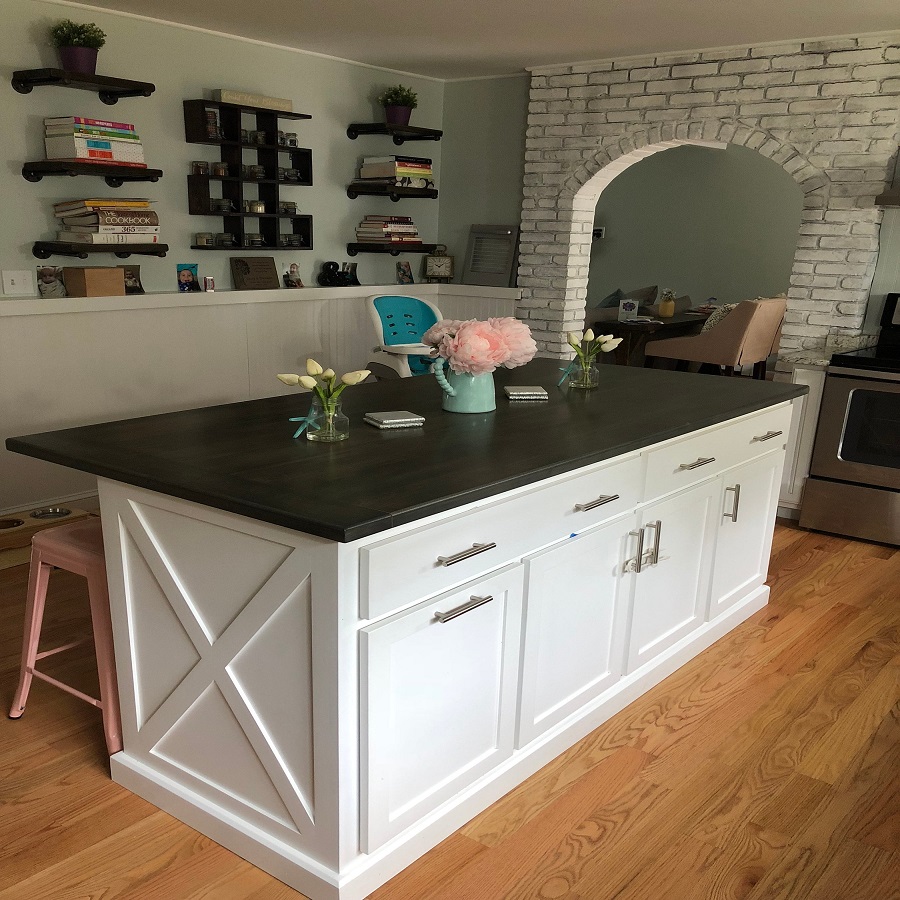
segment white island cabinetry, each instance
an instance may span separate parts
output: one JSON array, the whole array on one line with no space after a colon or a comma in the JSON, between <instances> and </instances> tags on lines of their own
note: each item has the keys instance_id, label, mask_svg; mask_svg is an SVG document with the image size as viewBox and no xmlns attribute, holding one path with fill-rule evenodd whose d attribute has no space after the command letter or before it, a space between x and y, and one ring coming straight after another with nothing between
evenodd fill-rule
<instances>
[{"instance_id":1,"label":"white island cabinetry","mask_svg":"<svg viewBox=\"0 0 900 900\"><path fill-rule=\"evenodd\" d=\"M769 593L764 581L792 403L787 401L350 542L329 540L115 481L100 481L126 749L112 759L113 778L316 900L359 900L764 605ZM228 574L234 559L246 560L239 579Z\"/></svg>"}]
</instances>

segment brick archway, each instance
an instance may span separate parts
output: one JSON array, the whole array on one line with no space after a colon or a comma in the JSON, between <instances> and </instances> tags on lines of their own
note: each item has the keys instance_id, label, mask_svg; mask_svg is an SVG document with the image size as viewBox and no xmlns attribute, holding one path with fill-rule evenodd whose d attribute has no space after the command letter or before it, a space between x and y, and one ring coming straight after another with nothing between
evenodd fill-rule
<instances>
[{"instance_id":1,"label":"brick archway","mask_svg":"<svg viewBox=\"0 0 900 900\"><path fill-rule=\"evenodd\" d=\"M723 146L730 143L754 149L781 166L800 187L804 197L802 234L807 221L817 219L828 204L830 182L827 176L794 147L775 138L768 132L733 121L706 120L681 122L677 125L624 129L620 137L607 139L562 182L555 200L556 215L551 228L544 224L534 251L549 256L539 274L520 268L519 284L523 292L519 316L559 327L542 329L543 346L539 345L545 355L571 355L564 339L566 332L579 329L583 323L590 265L590 253L596 203L604 188L627 168L654 154L679 146ZM797 245L790 282L802 284L813 268L809 260L809 248ZM527 232L526 218L523 212L523 233Z\"/></svg>"}]
</instances>

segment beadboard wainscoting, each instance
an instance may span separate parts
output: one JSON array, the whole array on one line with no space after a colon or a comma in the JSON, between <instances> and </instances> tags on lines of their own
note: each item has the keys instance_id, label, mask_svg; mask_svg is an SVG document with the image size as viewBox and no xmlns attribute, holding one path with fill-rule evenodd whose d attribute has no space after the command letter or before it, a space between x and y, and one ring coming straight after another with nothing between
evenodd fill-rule
<instances>
[{"instance_id":1,"label":"beadboard wainscoting","mask_svg":"<svg viewBox=\"0 0 900 900\"><path fill-rule=\"evenodd\" d=\"M302 372L306 357L312 357L340 372L365 367L377 342L365 299L377 293L397 292L432 299L449 319L514 315L519 290L461 285L422 284L410 287L397 285L191 294L170 293L110 298L9 300L0 305L0 513L86 497L96 493L95 477L7 452L2 446L7 437L97 422L297 392L280 384L274 374L281 372Z\"/></svg>"}]
</instances>

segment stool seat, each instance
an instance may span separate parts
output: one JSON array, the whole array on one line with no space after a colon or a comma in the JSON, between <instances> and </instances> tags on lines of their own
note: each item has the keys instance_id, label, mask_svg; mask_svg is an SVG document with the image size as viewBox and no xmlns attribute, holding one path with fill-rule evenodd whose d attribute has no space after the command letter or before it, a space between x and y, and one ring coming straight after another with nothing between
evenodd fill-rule
<instances>
[{"instance_id":1,"label":"stool seat","mask_svg":"<svg viewBox=\"0 0 900 900\"><path fill-rule=\"evenodd\" d=\"M37 677L101 709L108 752L112 754L122 749L121 725L115 667L101 521L97 518L90 518L38 532L32 539L32 546L19 683L9 715L14 720L23 714L33 678ZM100 685L100 699L94 698L36 669L36 661L72 648L83 642L76 640L56 648L39 652L40 637L50 572L55 566L87 578L94 644Z\"/></svg>"}]
</instances>

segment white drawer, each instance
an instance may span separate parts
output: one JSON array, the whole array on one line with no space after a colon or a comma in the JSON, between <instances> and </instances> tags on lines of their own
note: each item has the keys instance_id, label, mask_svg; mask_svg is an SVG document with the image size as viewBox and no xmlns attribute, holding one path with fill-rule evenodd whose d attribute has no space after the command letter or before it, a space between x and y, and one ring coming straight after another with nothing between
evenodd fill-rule
<instances>
[{"instance_id":1,"label":"white drawer","mask_svg":"<svg viewBox=\"0 0 900 900\"><path fill-rule=\"evenodd\" d=\"M789 404L780 407L769 409L743 420L730 422L693 434L654 450L647 451L647 470L644 500L648 501L685 487L763 454L786 443L790 426L791 408Z\"/></svg>"},{"instance_id":2,"label":"white drawer","mask_svg":"<svg viewBox=\"0 0 900 900\"><path fill-rule=\"evenodd\" d=\"M565 478L556 483L472 511L365 547L360 551L360 616L365 619L380 617L508 563L553 542L634 508L639 501L642 482L642 460L638 455Z\"/></svg>"}]
</instances>

